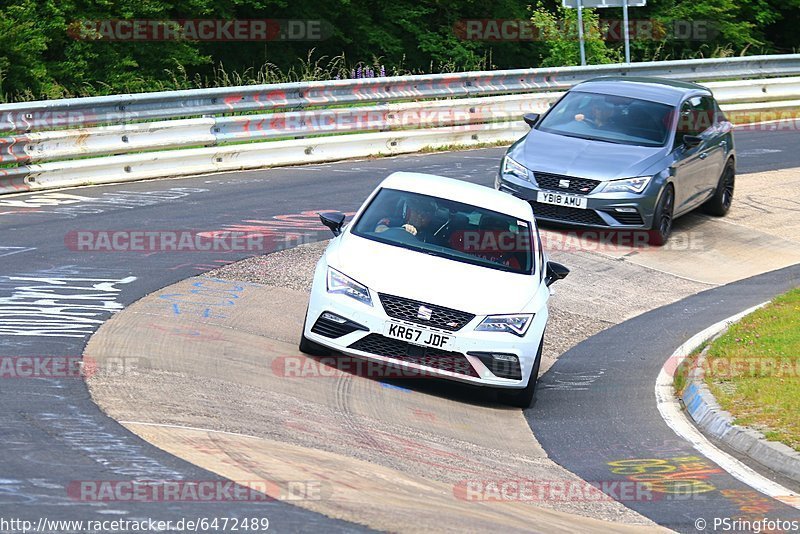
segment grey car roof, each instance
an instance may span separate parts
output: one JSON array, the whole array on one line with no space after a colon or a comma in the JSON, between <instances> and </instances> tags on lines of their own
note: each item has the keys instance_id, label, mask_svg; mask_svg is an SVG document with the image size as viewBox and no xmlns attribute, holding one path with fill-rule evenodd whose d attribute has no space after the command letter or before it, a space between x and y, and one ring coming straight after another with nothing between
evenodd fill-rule
<instances>
[{"instance_id":1,"label":"grey car roof","mask_svg":"<svg viewBox=\"0 0 800 534\"><path fill-rule=\"evenodd\" d=\"M588 92L635 98L673 105L677 105L687 96L691 94L711 94L710 90L700 85L692 83L652 77L637 77L615 76L613 77L603 77L590 79L573 87L571 91Z\"/></svg>"}]
</instances>

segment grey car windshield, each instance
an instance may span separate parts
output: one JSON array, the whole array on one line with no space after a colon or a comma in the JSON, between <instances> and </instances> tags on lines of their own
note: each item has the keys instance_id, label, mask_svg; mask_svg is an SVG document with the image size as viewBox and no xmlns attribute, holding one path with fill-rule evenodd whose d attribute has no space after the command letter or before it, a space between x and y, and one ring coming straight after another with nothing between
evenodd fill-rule
<instances>
[{"instance_id":1,"label":"grey car windshield","mask_svg":"<svg viewBox=\"0 0 800 534\"><path fill-rule=\"evenodd\" d=\"M579 138L622 144L645 146L663 146L667 141L674 108L669 105L627 97L574 91L567 94L543 119L537 127L540 131Z\"/></svg>"},{"instance_id":2,"label":"grey car windshield","mask_svg":"<svg viewBox=\"0 0 800 534\"><path fill-rule=\"evenodd\" d=\"M355 235L376 241L462 262L516 273L529 274L533 272L534 245L531 224L527 221L475 206L431 196L393 189L383 188L377 194L355 223L351 231Z\"/></svg>"}]
</instances>

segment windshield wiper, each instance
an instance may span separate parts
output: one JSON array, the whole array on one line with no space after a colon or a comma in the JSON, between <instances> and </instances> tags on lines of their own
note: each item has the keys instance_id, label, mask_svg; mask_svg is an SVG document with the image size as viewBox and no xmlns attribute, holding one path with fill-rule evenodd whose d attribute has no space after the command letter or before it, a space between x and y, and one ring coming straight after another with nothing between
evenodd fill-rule
<instances>
[{"instance_id":1,"label":"windshield wiper","mask_svg":"<svg viewBox=\"0 0 800 534\"><path fill-rule=\"evenodd\" d=\"M619 140L613 140L601 138L593 138L593 140L614 144L633 145L634 143L627 142Z\"/></svg>"},{"instance_id":2,"label":"windshield wiper","mask_svg":"<svg viewBox=\"0 0 800 534\"><path fill-rule=\"evenodd\" d=\"M584 140L604 142L614 144L618 144L634 146L654 146L652 145L641 145L634 142L628 142L620 140L615 140L604 138L583 136L575 134L571 134L558 131L549 131L548 129L548 133L555 133L562 136Z\"/></svg>"}]
</instances>

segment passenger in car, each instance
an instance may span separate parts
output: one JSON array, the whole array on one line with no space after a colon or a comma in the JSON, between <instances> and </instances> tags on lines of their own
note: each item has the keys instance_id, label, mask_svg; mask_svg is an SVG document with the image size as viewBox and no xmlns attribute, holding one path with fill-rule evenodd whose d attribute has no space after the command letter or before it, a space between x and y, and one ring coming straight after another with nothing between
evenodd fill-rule
<instances>
[{"instance_id":1,"label":"passenger in car","mask_svg":"<svg viewBox=\"0 0 800 534\"><path fill-rule=\"evenodd\" d=\"M485 215L481 218L477 240L480 244L477 250L473 251L473 255L511 268L518 271L521 267L516 248L519 242L517 234L511 231L508 222L504 219Z\"/></svg>"}]
</instances>

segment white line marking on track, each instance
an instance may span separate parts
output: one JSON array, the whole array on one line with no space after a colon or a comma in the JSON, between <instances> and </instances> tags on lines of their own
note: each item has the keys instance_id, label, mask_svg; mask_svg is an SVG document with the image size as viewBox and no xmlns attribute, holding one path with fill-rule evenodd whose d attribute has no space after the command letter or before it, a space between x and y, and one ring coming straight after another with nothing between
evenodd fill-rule
<instances>
[{"instance_id":1,"label":"white line marking on track","mask_svg":"<svg viewBox=\"0 0 800 534\"><path fill-rule=\"evenodd\" d=\"M0 257L5 256L9 256L15 254L32 251L35 251L36 249L31 247L13 246L0 246Z\"/></svg>"},{"instance_id":2,"label":"white line marking on track","mask_svg":"<svg viewBox=\"0 0 800 534\"><path fill-rule=\"evenodd\" d=\"M767 304L765 302L723 320L703 330L682 344L667 361L659 373L655 386L655 394L659 411L666 424L681 437L691 443L693 447L737 479L760 492L793 507L800 509L800 495L758 473L737 459L713 445L689 420L683 412L674 392L673 375L674 371L687 356L705 341L709 339L731 324Z\"/></svg>"}]
</instances>

